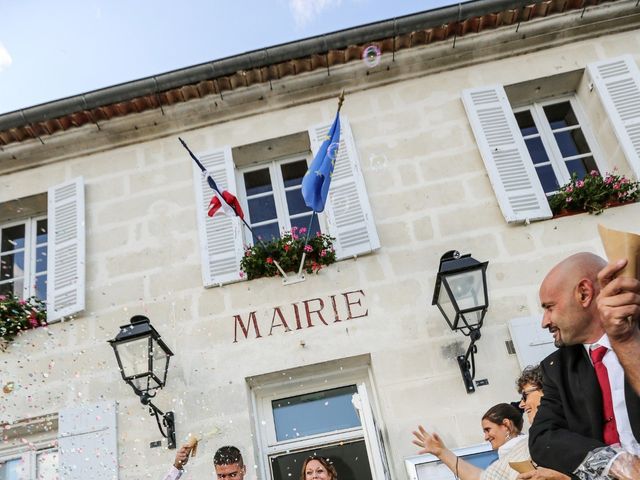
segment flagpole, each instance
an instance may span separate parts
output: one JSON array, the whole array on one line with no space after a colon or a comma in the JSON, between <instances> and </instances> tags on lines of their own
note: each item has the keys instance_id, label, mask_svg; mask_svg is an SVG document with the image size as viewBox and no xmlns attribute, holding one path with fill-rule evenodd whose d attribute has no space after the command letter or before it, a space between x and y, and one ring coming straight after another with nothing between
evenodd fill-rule
<instances>
[{"instance_id":1,"label":"flagpole","mask_svg":"<svg viewBox=\"0 0 640 480\"><path fill-rule=\"evenodd\" d=\"M303 248L303 253L300 264L298 272L298 276L301 275L306 257L306 253L305 248L307 246L310 233L311 226L314 218L318 213L314 210L313 210L307 230L306 234L305 242ZM343 88L338 98L338 106L337 110L336 115L338 115L342 107L345 97L345 91Z\"/></svg>"},{"instance_id":2,"label":"flagpole","mask_svg":"<svg viewBox=\"0 0 640 480\"><path fill-rule=\"evenodd\" d=\"M236 216L238 218L242 221L249 231L251 233L252 237L255 236L253 230L244 218L240 216L234 207L228 204L222 195L218 188L214 188L211 184L209 184L219 195L219 200L225 203L232 209ZM196 163L201 170L203 174L208 171L206 169L200 161L190 149L181 137L177 137L183 146L188 152L191 157ZM266 244L257 236L258 241L266 248Z\"/></svg>"}]
</instances>

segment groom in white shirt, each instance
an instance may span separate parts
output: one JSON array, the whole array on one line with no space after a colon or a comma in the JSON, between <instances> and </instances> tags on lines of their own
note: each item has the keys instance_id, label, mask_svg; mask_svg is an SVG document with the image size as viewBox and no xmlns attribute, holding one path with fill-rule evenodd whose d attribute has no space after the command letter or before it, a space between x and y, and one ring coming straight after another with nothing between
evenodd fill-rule
<instances>
[{"instance_id":1,"label":"groom in white shirt","mask_svg":"<svg viewBox=\"0 0 640 480\"><path fill-rule=\"evenodd\" d=\"M240 450L234 446L223 446L217 450L214 456L214 466L216 474L216 478L220 480L243 480L246 473L246 468ZM187 463L193 447L189 445L184 445L177 451L173 466L162 480L178 480L184 472L184 467Z\"/></svg>"}]
</instances>

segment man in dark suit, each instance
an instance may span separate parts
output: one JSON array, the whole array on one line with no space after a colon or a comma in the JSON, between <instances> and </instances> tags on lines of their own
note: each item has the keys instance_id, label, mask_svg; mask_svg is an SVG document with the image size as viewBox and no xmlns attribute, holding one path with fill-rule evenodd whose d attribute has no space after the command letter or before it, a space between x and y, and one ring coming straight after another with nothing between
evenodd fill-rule
<instances>
[{"instance_id":1,"label":"man in dark suit","mask_svg":"<svg viewBox=\"0 0 640 480\"><path fill-rule=\"evenodd\" d=\"M581 253L572 256L555 266L545 278L540 288L540 299L544 313L542 326L552 332L557 350L542 362L544 396L530 431L530 449L533 460L539 464L585 480L608 474L613 478L640 478L640 398L625 378L624 368L634 368L639 355L635 341L640 317L640 282L632 279L623 282L614 278L621 265L607 265L604 259L589 253ZM599 362L607 367L603 372L609 383L608 406L614 412L605 418L607 400L601 386L602 376L593 366ZM603 346L604 359L595 359L590 351ZM603 284L600 300L601 286L598 280L598 273ZM627 327L621 327L621 319L625 320ZM623 361L618 361L617 352Z\"/></svg>"}]
</instances>

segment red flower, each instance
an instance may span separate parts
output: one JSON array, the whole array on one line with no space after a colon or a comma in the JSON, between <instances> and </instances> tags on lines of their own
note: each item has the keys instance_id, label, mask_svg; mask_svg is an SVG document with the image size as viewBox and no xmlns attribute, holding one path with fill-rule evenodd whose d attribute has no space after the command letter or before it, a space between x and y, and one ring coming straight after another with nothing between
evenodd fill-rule
<instances>
[{"instance_id":1,"label":"red flower","mask_svg":"<svg viewBox=\"0 0 640 480\"><path fill-rule=\"evenodd\" d=\"M273 262L273 258L271 257L267 257L266 259L266 263L272 264Z\"/></svg>"},{"instance_id":2,"label":"red flower","mask_svg":"<svg viewBox=\"0 0 640 480\"><path fill-rule=\"evenodd\" d=\"M283 247L286 253L287 252L290 250L290 245L286 244Z\"/></svg>"}]
</instances>

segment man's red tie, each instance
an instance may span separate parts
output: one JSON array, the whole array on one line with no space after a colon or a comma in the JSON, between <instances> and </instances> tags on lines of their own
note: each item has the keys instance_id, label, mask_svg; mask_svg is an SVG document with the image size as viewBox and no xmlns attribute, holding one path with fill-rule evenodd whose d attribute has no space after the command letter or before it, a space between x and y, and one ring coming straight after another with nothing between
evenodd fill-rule
<instances>
[{"instance_id":1,"label":"man's red tie","mask_svg":"<svg viewBox=\"0 0 640 480\"><path fill-rule=\"evenodd\" d=\"M602 392L603 404L604 425L603 432L604 442L608 445L612 445L620 443L614 411L610 384L607 369L602 360L608 349L604 346L600 346L589 351L595 370L598 381Z\"/></svg>"}]
</instances>

